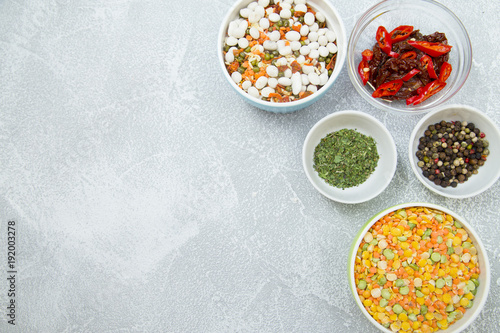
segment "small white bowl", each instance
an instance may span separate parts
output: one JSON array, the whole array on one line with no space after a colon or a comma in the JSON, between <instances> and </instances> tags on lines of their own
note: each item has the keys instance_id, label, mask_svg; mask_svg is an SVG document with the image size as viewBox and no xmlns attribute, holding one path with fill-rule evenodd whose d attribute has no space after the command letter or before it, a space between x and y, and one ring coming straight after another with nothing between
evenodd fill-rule
<instances>
[{"instance_id":1,"label":"small white bowl","mask_svg":"<svg viewBox=\"0 0 500 333\"><path fill-rule=\"evenodd\" d=\"M467 232L478 252L477 255L480 268L479 280L479 288L474 300L473 306L467 310L463 318L459 320L444 330L439 330L439 332L446 333L456 333L460 332L469 326L479 315L487 300L491 281L489 260L484 246L476 232L468 222L463 218L446 208L435 204L415 202L417 203L405 203L390 207L380 212L368 220L355 237L351 246L348 259L348 272L349 286L357 305L368 320L377 328L381 331L387 333L392 333L392 331L384 327L375 320L367 311L361 301L357 293L357 288L354 274L355 262L357 251L366 232L380 219L391 212L405 208L416 207L426 207L430 209L436 209L452 216L458 221Z\"/></svg>"},{"instance_id":2,"label":"small white bowl","mask_svg":"<svg viewBox=\"0 0 500 333\"><path fill-rule=\"evenodd\" d=\"M226 68L223 53L224 42L230 22L238 17L240 9L245 8L247 5L256 0L238 0L230 9L226 15L221 25L219 32L217 46L217 54L220 67L224 76L232 88L248 103L256 107L270 112L279 113L290 113L304 108L312 104L324 96L327 91L331 88L339 75L344 65L347 53L347 39L344 24L337 10L332 6L330 1L324 0L308 0L307 4L316 11L320 11L325 15L328 28L336 33L337 37L336 43L338 48L336 62L332 75L329 78L327 83L310 96L296 101L281 103L270 102L253 97L240 88L231 78Z\"/></svg>"},{"instance_id":3,"label":"small white bowl","mask_svg":"<svg viewBox=\"0 0 500 333\"><path fill-rule=\"evenodd\" d=\"M383 191L391 181L396 169L397 161L397 153L395 144L391 135L382 123L372 116L360 111L340 111L331 114L318 121L311 129L306 137L303 147L302 157L304 170L307 177L311 183L321 194L334 201L353 204L367 201L375 197ZM334 187L323 180L314 169L314 152L316 147L327 134L340 130L345 128L350 129L354 129L363 134L371 137L376 141L377 149L380 158L374 171L365 182L357 186L344 189Z\"/></svg>"},{"instance_id":4,"label":"small white bowl","mask_svg":"<svg viewBox=\"0 0 500 333\"><path fill-rule=\"evenodd\" d=\"M500 162L500 132L497 127L490 118L480 111L472 107L463 105L447 105L429 113L422 118L417 124L412 133L409 142L409 159L412 170L422 184L432 191L445 197L461 199L476 196L491 187L500 178L500 169L498 166ZM414 155L418 149L419 140L423 135L428 126L443 121L451 121L455 120L473 122L480 130L486 134L485 138L490 142L488 149L491 151L484 165L478 169L478 174L470 176L470 179L454 188L450 186L444 188L438 185L423 176L421 168L417 166L418 158Z\"/></svg>"}]
</instances>

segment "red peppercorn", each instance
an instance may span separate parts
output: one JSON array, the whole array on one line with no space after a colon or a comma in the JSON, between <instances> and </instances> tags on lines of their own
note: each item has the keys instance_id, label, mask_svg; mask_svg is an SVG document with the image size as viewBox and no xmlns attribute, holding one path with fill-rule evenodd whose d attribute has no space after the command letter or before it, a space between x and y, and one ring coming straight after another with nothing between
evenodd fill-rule
<instances>
[{"instance_id":1,"label":"red peppercorn","mask_svg":"<svg viewBox=\"0 0 500 333\"><path fill-rule=\"evenodd\" d=\"M483 132L480 133L480 138L484 138L485 137L485 133Z\"/></svg>"},{"instance_id":2,"label":"red peppercorn","mask_svg":"<svg viewBox=\"0 0 500 333\"><path fill-rule=\"evenodd\" d=\"M438 170L437 168L435 171L435 174L439 174L440 172L439 168Z\"/></svg>"},{"instance_id":3,"label":"red peppercorn","mask_svg":"<svg viewBox=\"0 0 500 333\"><path fill-rule=\"evenodd\" d=\"M442 143L446 142L446 138L442 137L444 138L441 138L441 142L444 142Z\"/></svg>"},{"instance_id":4,"label":"red peppercorn","mask_svg":"<svg viewBox=\"0 0 500 333\"><path fill-rule=\"evenodd\" d=\"M487 157L487 155L482 155L481 158L482 160L486 161Z\"/></svg>"},{"instance_id":5,"label":"red peppercorn","mask_svg":"<svg viewBox=\"0 0 500 333\"><path fill-rule=\"evenodd\" d=\"M469 163L469 158L466 158L465 161L465 163Z\"/></svg>"},{"instance_id":6,"label":"red peppercorn","mask_svg":"<svg viewBox=\"0 0 500 333\"><path fill-rule=\"evenodd\" d=\"M474 148L473 150L472 148L470 151L470 154L474 154L475 152Z\"/></svg>"},{"instance_id":7,"label":"red peppercorn","mask_svg":"<svg viewBox=\"0 0 500 333\"><path fill-rule=\"evenodd\" d=\"M434 159L434 163L436 163L437 164L439 160L439 158L435 158L437 159Z\"/></svg>"}]
</instances>

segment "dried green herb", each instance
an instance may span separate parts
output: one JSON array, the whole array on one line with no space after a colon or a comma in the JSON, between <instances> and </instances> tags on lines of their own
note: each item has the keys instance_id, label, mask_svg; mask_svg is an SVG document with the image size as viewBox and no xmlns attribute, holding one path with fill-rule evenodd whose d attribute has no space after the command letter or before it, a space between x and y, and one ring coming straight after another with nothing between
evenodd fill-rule
<instances>
[{"instance_id":1,"label":"dried green herb","mask_svg":"<svg viewBox=\"0 0 500 333\"><path fill-rule=\"evenodd\" d=\"M338 131L330 133L322 139L315 149L314 158L314 168L322 179L330 185L343 189L356 186L366 181L376 168L379 158L375 141L373 138L360 133L352 129L342 129Z\"/></svg>"}]
</instances>

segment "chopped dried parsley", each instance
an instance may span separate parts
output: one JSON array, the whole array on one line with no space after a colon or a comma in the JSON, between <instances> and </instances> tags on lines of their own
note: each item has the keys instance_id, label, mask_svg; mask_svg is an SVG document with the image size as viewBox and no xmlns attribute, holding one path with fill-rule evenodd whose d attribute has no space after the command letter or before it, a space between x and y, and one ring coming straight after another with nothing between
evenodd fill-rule
<instances>
[{"instance_id":1,"label":"chopped dried parsley","mask_svg":"<svg viewBox=\"0 0 500 333\"><path fill-rule=\"evenodd\" d=\"M314 168L322 179L330 185L343 189L359 185L366 181L376 168L379 158L375 140L371 137L364 135L353 129L342 129L338 131L330 133L322 139L315 149L314 158Z\"/></svg>"}]
</instances>

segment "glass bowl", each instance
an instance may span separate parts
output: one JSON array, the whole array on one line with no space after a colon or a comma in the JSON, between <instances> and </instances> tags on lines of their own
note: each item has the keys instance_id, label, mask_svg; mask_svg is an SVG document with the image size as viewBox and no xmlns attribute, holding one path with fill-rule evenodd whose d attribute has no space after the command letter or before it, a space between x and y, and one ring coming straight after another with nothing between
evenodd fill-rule
<instances>
[{"instance_id":1,"label":"glass bowl","mask_svg":"<svg viewBox=\"0 0 500 333\"><path fill-rule=\"evenodd\" d=\"M418 114L430 111L447 101L458 92L465 82L471 69L472 59L472 50L468 33L458 17L447 8L439 3L431 0L386 0L376 4L365 12L355 24L348 42L348 52L347 56L349 76L354 87L363 98L376 108L387 111L406 114ZM372 97L373 89L368 84L364 86L356 69L362 59L361 52L366 49L372 49L376 42L375 37L378 27L383 26L389 31L401 25L412 25L415 30L419 30L424 36L437 32L445 33L448 40L448 44L453 46L450 52L448 61L453 69L444 89L420 104L407 106L404 100L391 102Z\"/></svg>"}]
</instances>

